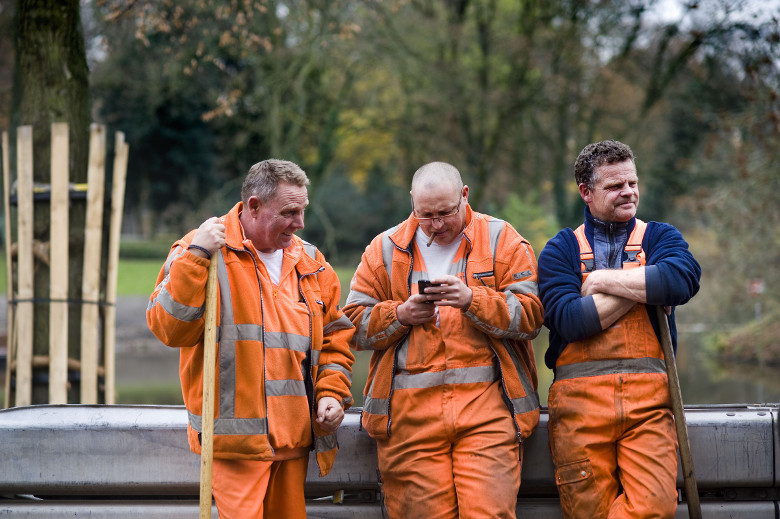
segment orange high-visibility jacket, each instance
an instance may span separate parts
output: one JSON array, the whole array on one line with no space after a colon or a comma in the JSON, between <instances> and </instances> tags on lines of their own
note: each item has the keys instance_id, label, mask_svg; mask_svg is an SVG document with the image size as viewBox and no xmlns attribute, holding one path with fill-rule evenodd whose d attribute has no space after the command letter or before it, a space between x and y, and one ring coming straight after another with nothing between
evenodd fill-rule
<instances>
[{"instance_id":1,"label":"orange high-visibility jacket","mask_svg":"<svg viewBox=\"0 0 780 519\"><path fill-rule=\"evenodd\" d=\"M317 401L324 396L335 397L346 409L351 403L351 367L354 359L348 345L355 328L339 308L340 286L336 273L316 248L297 237L284 251L281 283L297 283L295 287L276 287L272 285L255 255L244 244L239 215L243 204L239 203L220 220L226 227L226 245L213 256L212 261L218 261L217 380L214 433L214 457L231 459L283 459L306 454L313 441L322 476L330 470L337 451L336 434L326 435L315 423ZM152 332L166 345L180 348L180 376L185 404L189 414L188 437L191 450L200 454L199 436L202 421L203 349L205 290L209 261L186 251L194 235L194 230L175 243L160 273L147 310L147 321ZM276 291L285 288L299 295L296 305L284 304L275 297Z\"/></svg>"},{"instance_id":2,"label":"orange high-visibility jacket","mask_svg":"<svg viewBox=\"0 0 780 519\"><path fill-rule=\"evenodd\" d=\"M482 360L484 348L490 348L496 360L506 402L516 424L518 441L530 435L539 418L536 365L531 340L538 334L543 322L543 308L538 296L536 259L530 244L508 223L474 211L467 204L464 240L449 274L456 275L472 289L473 299L469 308L460 314L463 350L473 349L475 358ZM350 291L344 310L357 328L351 344L357 350L374 350L364 393L362 424L373 438L382 439L390 437L392 417L391 401L392 391L399 386L398 370L407 368L399 365L399 352L403 363L408 352L425 351L426 343L434 344L438 342L433 325L405 326L398 321L395 309L409 298L420 279L428 276L414 262L414 237L418 224L412 215L407 220L374 238L364 253L351 284ZM436 371L437 379L479 383L487 375L482 365L472 369ZM403 373L404 385L415 374Z\"/></svg>"}]
</instances>

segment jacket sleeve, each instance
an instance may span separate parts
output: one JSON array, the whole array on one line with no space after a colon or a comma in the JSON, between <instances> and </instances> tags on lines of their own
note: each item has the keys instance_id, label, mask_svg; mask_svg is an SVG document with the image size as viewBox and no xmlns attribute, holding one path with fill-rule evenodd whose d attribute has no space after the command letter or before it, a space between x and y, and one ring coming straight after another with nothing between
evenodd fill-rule
<instances>
[{"instance_id":1,"label":"jacket sleeve","mask_svg":"<svg viewBox=\"0 0 780 519\"><path fill-rule=\"evenodd\" d=\"M202 258L187 251L188 244L191 240L191 234L174 243L168 257L159 274L155 288L150 297L146 313L148 326L153 333L163 344L173 347L188 347L197 345L201 339L204 329L205 286L208 276L209 260Z\"/></svg>"},{"instance_id":2,"label":"jacket sleeve","mask_svg":"<svg viewBox=\"0 0 780 519\"><path fill-rule=\"evenodd\" d=\"M698 292L701 273L701 267L690 251L686 242L679 231L673 226L665 223L649 222L642 247L648 251L646 273L646 295L647 303L652 305L673 306L681 305L687 302Z\"/></svg>"},{"instance_id":3,"label":"jacket sleeve","mask_svg":"<svg viewBox=\"0 0 780 519\"><path fill-rule=\"evenodd\" d=\"M471 284L472 294L472 303L464 312L472 324L488 335L500 338L530 340L537 336L543 324L544 310L538 294L537 267L536 258L531 246L510 224L505 223L496 251L494 261L495 289L480 283Z\"/></svg>"},{"instance_id":4,"label":"jacket sleeve","mask_svg":"<svg viewBox=\"0 0 780 519\"><path fill-rule=\"evenodd\" d=\"M410 327L403 325L397 319L396 308L405 301L393 299L390 281L382 259L382 234L374 238L365 251L353 277L344 311L356 328L352 341L352 347L357 350L384 350L398 343L409 333Z\"/></svg>"},{"instance_id":5,"label":"jacket sleeve","mask_svg":"<svg viewBox=\"0 0 780 519\"><path fill-rule=\"evenodd\" d=\"M337 274L318 250L317 259L325 266L325 270L319 273L320 284L325 314L323 320L323 345L320 353L318 370L314 388L316 401L326 396L330 396L340 401L345 410L351 405L353 400L351 395L352 367L355 359L350 349L349 344L355 329L351 321L347 318L339 307L340 297L340 285Z\"/></svg>"},{"instance_id":6,"label":"jacket sleeve","mask_svg":"<svg viewBox=\"0 0 780 519\"><path fill-rule=\"evenodd\" d=\"M539 257L539 282L541 299L545 309L545 323L550 330L563 339L564 343L569 343L584 339L596 334L602 330L595 304L590 296L583 298L581 294L582 278L576 239L572 231L568 228L562 230L545 245Z\"/></svg>"}]
</instances>

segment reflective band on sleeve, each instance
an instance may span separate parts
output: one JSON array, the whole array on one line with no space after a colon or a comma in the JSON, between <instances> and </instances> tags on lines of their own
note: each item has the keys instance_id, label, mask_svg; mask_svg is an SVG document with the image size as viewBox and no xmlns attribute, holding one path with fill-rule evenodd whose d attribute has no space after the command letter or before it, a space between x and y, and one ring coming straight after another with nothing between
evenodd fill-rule
<instances>
[{"instance_id":1,"label":"reflective band on sleeve","mask_svg":"<svg viewBox=\"0 0 780 519\"><path fill-rule=\"evenodd\" d=\"M338 446L335 432L328 435L320 437L315 437L315 448L316 452L326 452L336 448Z\"/></svg>"},{"instance_id":2,"label":"reflective band on sleeve","mask_svg":"<svg viewBox=\"0 0 780 519\"><path fill-rule=\"evenodd\" d=\"M351 372L347 369L340 365L336 364L327 364L319 367L319 371L320 373L325 370L331 370L339 372L345 375L350 382L352 379Z\"/></svg>"},{"instance_id":3,"label":"reflective band on sleeve","mask_svg":"<svg viewBox=\"0 0 780 519\"><path fill-rule=\"evenodd\" d=\"M195 307L182 304L175 301L167 290L167 286L163 286L157 296L149 303L148 308L152 308L155 304L159 304L170 315L178 320L186 322L191 322L200 319L203 315L204 311L204 307Z\"/></svg>"},{"instance_id":4,"label":"reflective band on sleeve","mask_svg":"<svg viewBox=\"0 0 780 519\"><path fill-rule=\"evenodd\" d=\"M327 336L328 335L341 330L354 328L354 326L347 316L342 314L337 320L327 323L323 328L323 335Z\"/></svg>"},{"instance_id":5,"label":"reflective band on sleeve","mask_svg":"<svg viewBox=\"0 0 780 519\"><path fill-rule=\"evenodd\" d=\"M429 388L449 384L465 384L485 382L492 382L499 379L499 373L498 368L494 365L489 366L471 367L449 369L436 372L429 372L414 374L397 374L394 378L393 385L393 389L416 389Z\"/></svg>"},{"instance_id":6,"label":"reflective band on sleeve","mask_svg":"<svg viewBox=\"0 0 780 519\"><path fill-rule=\"evenodd\" d=\"M371 297L364 293L353 290L351 290L349 294L345 304L348 305L369 306L373 306L379 302L377 299Z\"/></svg>"},{"instance_id":7,"label":"reflective band on sleeve","mask_svg":"<svg viewBox=\"0 0 780 519\"><path fill-rule=\"evenodd\" d=\"M626 373L666 373L665 361L662 359L650 357L634 359L616 359L585 362L565 365L556 367L555 374L555 380L560 380Z\"/></svg>"}]
</instances>

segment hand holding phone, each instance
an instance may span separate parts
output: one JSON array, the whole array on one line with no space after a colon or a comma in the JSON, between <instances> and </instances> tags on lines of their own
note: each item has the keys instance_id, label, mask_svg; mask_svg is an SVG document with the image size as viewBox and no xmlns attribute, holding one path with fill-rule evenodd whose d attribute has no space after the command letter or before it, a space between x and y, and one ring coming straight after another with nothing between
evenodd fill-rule
<instances>
[{"instance_id":1,"label":"hand holding phone","mask_svg":"<svg viewBox=\"0 0 780 519\"><path fill-rule=\"evenodd\" d=\"M432 282L429 280L418 280L418 290L419 294L423 295L427 294L425 292L425 288L429 287L434 286ZM432 301L427 301L425 302L431 304L434 302Z\"/></svg>"}]
</instances>

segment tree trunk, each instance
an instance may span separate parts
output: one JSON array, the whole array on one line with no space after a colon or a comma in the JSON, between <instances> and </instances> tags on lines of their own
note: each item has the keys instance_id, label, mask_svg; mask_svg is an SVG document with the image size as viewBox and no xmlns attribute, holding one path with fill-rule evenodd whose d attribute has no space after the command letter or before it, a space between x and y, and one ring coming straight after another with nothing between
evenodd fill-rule
<instances>
[{"instance_id":1,"label":"tree trunk","mask_svg":"<svg viewBox=\"0 0 780 519\"><path fill-rule=\"evenodd\" d=\"M50 185L51 122L68 122L70 130L70 182L86 183L89 140L90 104L87 62L79 9L79 0L19 0L16 4L15 31L15 48L16 56L11 116L11 128L26 125L33 125L34 145L34 181ZM69 296L70 301L81 301L83 244L85 215L85 199L74 199L70 207ZM37 262L35 267L34 292L36 299L43 302L34 304L34 355L48 355L49 331L49 270L47 265ZM68 357L78 359L80 352L80 330L81 308L79 304L70 304L69 309ZM35 202L34 240L49 242L49 199ZM48 384L33 385L33 403L48 403ZM79 402L79 384L74 383L69 391L68 401ZM42 368L35 371L34 376L43 375L42 380L47 380L48 369ZM59 251L50 251L52 261L56 261ZM15 151L8 157L15 161Z\"/></svg>"}]
</instances>

